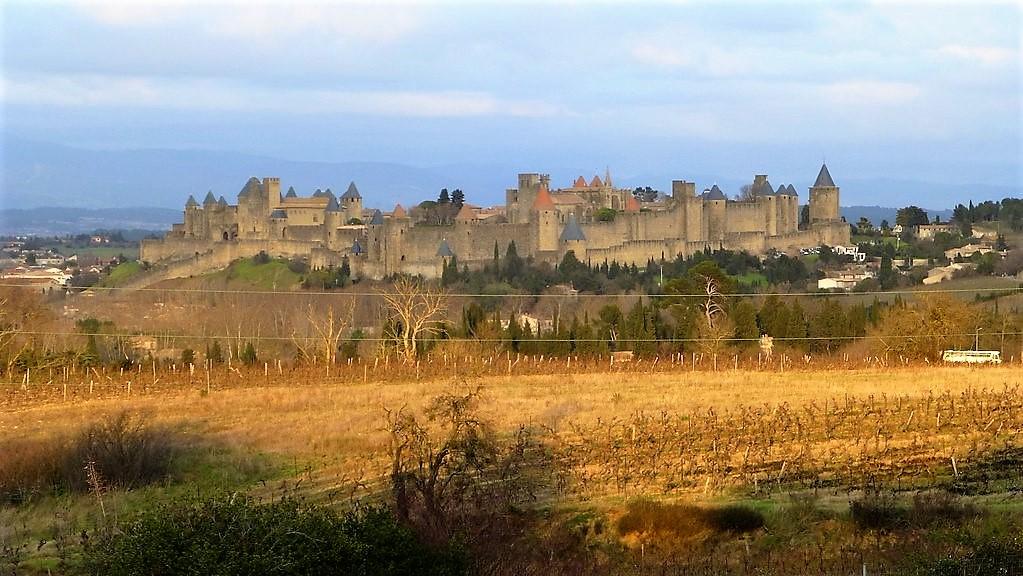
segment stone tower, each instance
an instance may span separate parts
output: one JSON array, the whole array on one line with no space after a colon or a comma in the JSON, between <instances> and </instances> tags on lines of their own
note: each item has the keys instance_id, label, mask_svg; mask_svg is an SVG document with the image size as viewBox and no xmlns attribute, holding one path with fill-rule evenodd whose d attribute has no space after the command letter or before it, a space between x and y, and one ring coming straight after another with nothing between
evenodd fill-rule
<instances>
[{"instance_id":1,"label":"stone tower","mask_svg":"<svg viewBox=\"0 0 1023 576\"><path fill-rule=\"evenodd\" d=\"M348 220L355 218L363 221L363 207L362 198L353 180L349 185L345 193L341 196L340 201L341 207L344 211Z\"/></svg>"},{"instance_id":2,"label":"stone tower","mask_svg":"<svg viewBox=\"0 0 1023 576\"><path fill-rule=\"evenodd\" d=\"M836 222L840 222L839 195L839 189L835 184L827 168L823 163L814 185L809 190L809 208L810 224Z\"/></svg>"},{"instance_id":3,"label":"stone tower","mask_svg":"<svg viewBox=\"0 0 1023 576\"><path fill-rule=\"evenodd\" d=\"M727 198L715 183L707 194L705 203L706 207L707 233L706 241L710 242L715 249L723 244L726 230L726 210Z\"/></svg>"},{"instance_id":4,"label":"stone tower","mask_svg":"<svg viewBox=\"0 0 1023 576\"><path fill-rule=\"evenodd\" d=\"M547 187L546 182L542 182L531 206L531 220L537 227L537 247L539 251L556 251L558 247L558 219L555 205Z\"/></svg>"}]
</instances>

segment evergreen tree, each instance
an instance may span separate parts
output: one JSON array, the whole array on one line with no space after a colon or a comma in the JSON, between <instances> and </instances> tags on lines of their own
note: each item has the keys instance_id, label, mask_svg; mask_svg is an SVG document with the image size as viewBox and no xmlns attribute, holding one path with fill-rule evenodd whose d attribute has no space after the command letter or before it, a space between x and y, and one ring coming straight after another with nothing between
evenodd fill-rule
<instances>
[{"instance_id":1,"label":"evergreen tree","mask_svg":"<svg viewBox=\"0 0 1023 576\"><path fill-rule=\"evenodd\" d=\"M805 338L807 335L807 325L804 312L798 300L795 300L790 308L788 316L788 322L784 336L786 338ZM806 340L790 340L785 343L797 350L806 350Z\"/></svg>"},{"instance_id":2,"label":"evergreen tree","mask_svg":"<svg viewBox=\"0 0 1023 576\"><path fill-rule=\"evenodd\" d=\"M343 279L347 279L351 277L351 269L348 257L346 256L342 258L342 263L340 269L340 275ZM341 281L344 282L344 280Z\"/></svg>"},{"instance_id":3,"label":"evergreen tree","mask_svg":"<svg viewBox=\"0 0 1023 576\"><path fill-rule=\"evenodd\" d=\"M211 345L208 345L206 351L206 359L215 364L219 364L223 362L223 351L218 341L214 340Z\"/></svg>"},{"instance_id":4,"label":"evergreen tree","mask_svg":"<svg viewBox=\"0 0 1023 576\"><path fill-rule=\"evenodd\" d=\"M257 357L256 350L254 346L251 341L248 341L239 356L240 359L244 364L249 365L255 364L258 358Z\"/></svg>"},{"instance_id":5,"label":"evergreen tree","mask_svg":"<svg viewBox=\"0 0 1023 576\"><path fill-rule=\"evenodd\" d=\"M513 312L510 317L507 329L505 335L508 341L508 344L511 350L518 352L523 338L523 330L519 319L515 313Z\"/></svg>"},{"instance_id":6,"label":"evergreen tree","mask_svg":"<svg viewBox=\"0 0 1023 576\"><path fill-rule=\"evenodd\" d=\"M524 262L517 253L517 249L514 240L508 244L505 257L504 269L502 275L504 279L508 280L521 277L524 267Z\"/></svg>"},{"instance_id":7,"label":"evergreen tree","mask_svg":"<svg viewBox=\"0 0 1023 576\"><path fill-rule=\"evenodd\" d=\"M452 192L451 199L452 204L455 208L460 209L464 205L465 199L464 192L460 189L456 189Z\"/></svg>"},{"instance_id":8,"label":"evergreen tree","mask_svg":"<svg viewBox=\"0 0 1023 576\"><path fill-rule=\"evenodd\" d=\"M442 188L439 195L437 203L440 204L447 204L451 202L451 197L450 199L448 188Z\"/></svg>"},{"instance_id":9,"label":"evergreen tree","mask_svg":"<svg viewBox=\"0 0 1023 576\"><path fill-rule=\"evenodd\" d=\"M756 310L752 304L746 300L741 300L732 308L731 318L734 330L733 337L737 339L734 343L737 347L744 348L754 345L760 335L756 320Z\"/></svg>"}]
</instances>

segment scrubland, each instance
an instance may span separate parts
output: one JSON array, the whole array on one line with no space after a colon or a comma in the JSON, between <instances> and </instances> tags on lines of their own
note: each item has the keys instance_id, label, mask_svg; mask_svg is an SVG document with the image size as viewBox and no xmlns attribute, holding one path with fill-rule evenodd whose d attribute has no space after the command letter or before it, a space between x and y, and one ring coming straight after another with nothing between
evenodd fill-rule
<instances>
[{"instance_id":1,"label":"scrubland","mask_svg":"<svg viewBox=\"0 0 1023 576\"><path fill-rule=\"evenodd\" d=\"M174 462L157 482L115 485L111 479L31 493L0 503L0 541L9 551L22 544L17 560L23 573L74 566L72 535L109 515L124 516L181 492L242 491L267 500L286 494L344 509L358 503L385 502L391 497L394 429L387 418L400 410L421 416L437 395L478 392L478 417L502 440L528 428L549 459L551 480L531 494L529 509L541 511L535 533L573 549L562 572L689 567L677 573L745 573L728 559L745 549L747 568L796 570L776 555L785 547L802 550L806 574L814 561L853 570L858 563L885 563L915 545L935 525L919 518L959 518L957 533L1005 535L1019 529L1019 492L1023 483L1023 373L1018 366L959 368L920 365L814 368L800 364L692 370L691 365L640 363L617 366L514 360L512 355L484 366L457 365L452 358L416 366L352 364L330 375L315 367L215 368L212 373L179 371L58 375L45 380L5 384L0 408L0 483L11 482L15 462L50 457L89 426L126 414L165 434ZM972 549L951 537L956 546L932 546L934 555ZM696 549L707 558L702 572L688 558ZM427 430L439 426L424 418Z\"/></svg>"}]
</instances>

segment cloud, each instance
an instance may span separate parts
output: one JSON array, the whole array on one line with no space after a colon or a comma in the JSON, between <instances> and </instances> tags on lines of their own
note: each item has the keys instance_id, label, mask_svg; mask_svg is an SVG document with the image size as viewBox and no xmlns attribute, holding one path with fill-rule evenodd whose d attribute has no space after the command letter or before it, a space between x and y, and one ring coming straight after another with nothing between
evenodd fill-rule
<instances>
[{"instance_id":1,"label":"cloud","mask_svg":"<svg viewBox=\"0 0 1023 576\"><path fill-rule=\"evenodd\" d=\"M4 104L39 105L65 107L99 107L154 108L235 112L270 112L290 114L343 114L420 117L467 117L490 116L534 117L552 116L563 112L558 106L539 100L504 99L485 92L435 91L370 91L271 89L264 87L213 79L192 78L118 77L91 75L58 76L46 75L17 79L5 78L0 88Z\"/></svg>"},{"instance_id":2,"label":"cloud","mask_svg":"<svg viewBox=\"0 0 1023 576\"><path fill-rule=\"evenodd\" d=\"M893 106L906 104L915 100L920 96L921 90L917 85L903 82L889 82L865 80L835 82L824 85L819 88L821 95L835 105L855 107L864 106Z\"/></svg>"},{"instance_id":3,"label":"cloud","mask_svg":"<svg viewBox=\"0 0 1023 576\"><path fill-rule=\"evenodd\" d=\"M298 0L289 3L226 1L208 4L192 0L175 0L124 2L78 0L76 4L80 13L101 24L117 28L134 28L167 26L179 19L187 19L190 25L213 37L271 43L298 41L338 42L347 40L378 44L387 44L400 40L419 29L424 11L417 6L406 4L383 4Z\"/></svg>"},{"instance_id":4,"label":"cloud","mask_svg":"<svg viewBox=\"0 0 1023 576\"><path fill-rule=\"evenodd\" d=\"M714 77L729 77L745 74L752 70L756 58L752 53L734 50L726 50L713 46L691 46L685 50L662 43L647 41L640 41L631 48L631 56L640 63L666 69L684 69Z\"/></svg>"},{"instance_id":5,"label":"cloud","mask_svg":"<svg viewBox=\"0 0 1023 576\"><path fill-rule=\"evenodd\" d=\"M985 66L996 66L1010 62L1017 56L1013 50L994 46L987 46L955 44L949 44L939 48L935 51L938 55L954 59L979 63Z\"/></svg>"}]
</instances>

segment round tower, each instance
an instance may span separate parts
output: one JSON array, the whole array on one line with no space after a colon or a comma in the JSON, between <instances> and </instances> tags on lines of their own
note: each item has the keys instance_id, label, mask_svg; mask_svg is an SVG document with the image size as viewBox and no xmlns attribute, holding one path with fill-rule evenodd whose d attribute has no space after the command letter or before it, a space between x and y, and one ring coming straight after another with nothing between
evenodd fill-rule
<instances>
[{"instance_id":1,"label":"round tower","mask_svg":"<svg viewBox=\"0 0 1023 576\"><path fill-rule=\"evenodd\" d=\"M537 193L530 210L532 217L532 221L536 223L537 229L537 249L542 252L558 250L558 222L555 205L548 189L546 182L541 182Z\"/></svg>"},{"instance_id":2,"label":"round tower","mask_svg":"<svg viewBox=\"0 0 1023 576\"><path fill-rule=\"evenodd\" d=\"M833 181L825 163L822 166L814 185L809 190L809 213L811 225L817 223L840 222L839 195L839 189Z\"/></svg>"}]
</instances>

